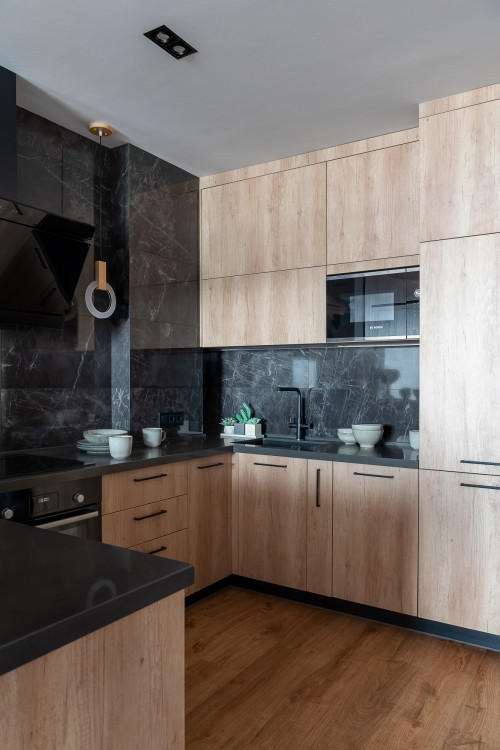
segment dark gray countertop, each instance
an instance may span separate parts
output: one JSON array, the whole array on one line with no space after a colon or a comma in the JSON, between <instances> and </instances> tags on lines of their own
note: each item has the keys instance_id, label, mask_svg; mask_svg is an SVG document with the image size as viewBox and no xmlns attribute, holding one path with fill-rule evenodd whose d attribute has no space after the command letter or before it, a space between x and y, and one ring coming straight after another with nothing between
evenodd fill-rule
<instances>
[{"instance_id":1,"label":"dark gray countertop","mask_svg":"<svg viewBox=\"0 0 500 750\"><path fill-rule=\"evenodd\" d=\"M7 672L176 592L194 582L194 569L192 565L58 533L0 520L0 569L2 573L0 592L0 674Z\"/></svg>"},{"instance_id":2,"label":"dark gray countertop","mask_svg":"<svg viewBox=\"0 0 500 750\"><path fill-rule=\"evenodd\" d=\"M316 460L348 462L369 465L375 465L405 468L418 468L418 451L412 450L409 444L402 444L379 443L372 449L363 449L357 445L346 445L338 441L307 445L307 440L301 445L293 445L293 439L288 447L281 447L261 445L256 442L239 442L234 445L235 452L251 453L261 455L273 455L287 457L311 458Z\"/></svg>"}]
</instances>

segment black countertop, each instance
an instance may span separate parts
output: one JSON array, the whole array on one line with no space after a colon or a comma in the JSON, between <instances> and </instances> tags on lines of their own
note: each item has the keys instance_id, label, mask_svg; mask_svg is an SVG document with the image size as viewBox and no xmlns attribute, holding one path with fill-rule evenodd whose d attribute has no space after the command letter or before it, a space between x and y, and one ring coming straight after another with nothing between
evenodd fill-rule
<instances>
[{"instance_id":1,"label":"black countertop","mask_svg":"<svg viewBox=\"0 0 500 750\"><path fill-rule=\"evenodd\" d=\"M0 568L2 575L0 591L0 674L7 672L176 592L193 583L195 570L192 565L121 548L7 521L0 521Z\"/></svg>"}]
</instances>

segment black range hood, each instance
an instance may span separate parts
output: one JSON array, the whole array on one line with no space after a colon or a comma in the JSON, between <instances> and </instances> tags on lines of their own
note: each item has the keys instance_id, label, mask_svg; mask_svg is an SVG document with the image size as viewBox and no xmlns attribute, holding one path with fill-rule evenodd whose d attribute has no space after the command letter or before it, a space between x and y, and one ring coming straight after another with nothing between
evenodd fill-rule
<instances>
[{"instance_id":1,"label":"black range hood","mask_svg":"<svg viewBox=\"0 0 500 750\"><path fill-rule=\"evenodd\" d=\"M12 199L17 198L17 141L16 78L15 73L0 66L0 195L5 195Z\"/></svg>"},{"instance_id":2,"label":"black range hood","mask_svg":"<svg viewBox=\"0 0 500 750\"><path fill-rule=\"evenodd\" d=\"M0 324L37 326L60 328L73 311L73 296L87 256L94 230L91 225L25 206L13 201L0 199Z\"/></svg>"}]
</instances>

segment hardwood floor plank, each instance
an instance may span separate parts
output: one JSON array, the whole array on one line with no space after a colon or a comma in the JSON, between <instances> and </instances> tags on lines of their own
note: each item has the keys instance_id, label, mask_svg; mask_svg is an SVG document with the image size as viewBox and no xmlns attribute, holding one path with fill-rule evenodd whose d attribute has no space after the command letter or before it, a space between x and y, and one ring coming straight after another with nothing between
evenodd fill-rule
<instances>
[{"instance_id":1,"label":"hardwood floor plank","mask_svg":"<svg viewBox=\"0 0 500 750\"><path fill-rule=\"evenodd\" d=\"M421 750L500 750L500 654L233 587L229 587L188 608L186 644L186 750Z\"/></svg>"}]
</instances>

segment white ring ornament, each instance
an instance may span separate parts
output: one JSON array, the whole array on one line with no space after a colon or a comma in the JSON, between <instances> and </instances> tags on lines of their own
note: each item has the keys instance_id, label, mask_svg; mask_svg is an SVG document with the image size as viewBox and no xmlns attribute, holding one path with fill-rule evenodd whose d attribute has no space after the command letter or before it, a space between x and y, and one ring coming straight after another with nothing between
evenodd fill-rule
<instances>
[{"instance_id":1,"label":"white ring ornament","mask_svg":"<svg viewBox=\"0 0 500 750\"><path fill-rule=\"evenodd\" d=\"M94 317L102 319L110 317L116 309L116 297L114 291L110 285L106 283L106 291L109 297L109 307L104 311L100 311L94 306L93 299L93 293L97 288L99 282L95 281L89 284L85 293L85 301L88 309Z\"/></svg>"}]
</instances>

